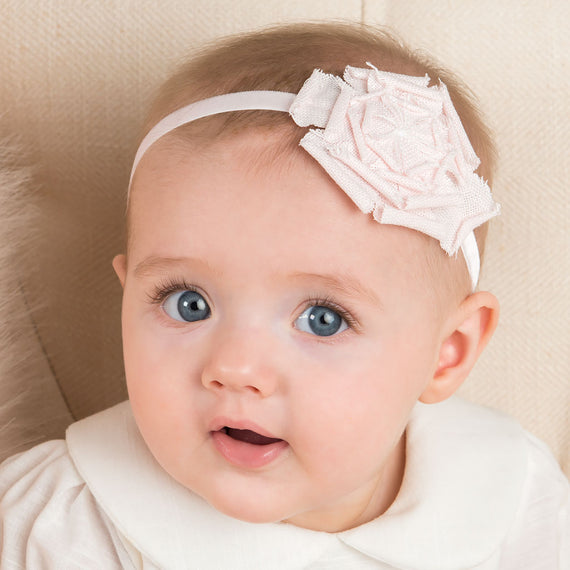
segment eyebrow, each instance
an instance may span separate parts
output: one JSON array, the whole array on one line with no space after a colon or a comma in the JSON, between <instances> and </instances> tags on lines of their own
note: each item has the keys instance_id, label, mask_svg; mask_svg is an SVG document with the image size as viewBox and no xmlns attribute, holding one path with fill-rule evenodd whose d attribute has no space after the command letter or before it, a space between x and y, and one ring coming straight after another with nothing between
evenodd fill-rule
<instances>
[{"instance_id":1,"label":"eyebrow","mask_svg":"<svg viewBox=\"0 0 570 570\"><path fill-rule=\"evenodd\" d=\"M320 282L326 288L348 297L355 298L364 298L373 304L382 306L382 303L374 290L364 285L362 282L350 275L334 274L303 273L299 272L292 275L293 278Z\"/></svg>"},{"instance_id":2,"label":"eyebrow","mask_svg":"<svg viewBox=\"0 0 570 570\"><path fill-rule=\"evenodd\" d=\"M138 263L134 270L134 274L136 278L148 277L156 274L165 273L172 270L187 266L199 266L208 270L213 273L217 273L207 261L196 258L186 257L169 257L151 256Z\"/></svg>"}]
</instances>

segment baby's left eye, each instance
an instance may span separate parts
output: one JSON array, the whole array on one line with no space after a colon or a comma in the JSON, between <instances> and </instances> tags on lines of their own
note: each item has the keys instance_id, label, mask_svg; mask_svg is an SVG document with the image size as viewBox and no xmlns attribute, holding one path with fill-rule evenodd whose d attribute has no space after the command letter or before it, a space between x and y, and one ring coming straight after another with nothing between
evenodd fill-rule
<instances>
[{"instance_id":1,"label":"baby's left eye","mask_svg":"<svg viewBox=\"0 0 570 570\"><path fill-rule=\"evenodd\" d=\"M343 331L348 328L345 319L334 310L326 306L319 305L315 305L308 308L296 319L295 324L296 328L302 331L319 336L330 336Z\"/></svg>"}]
</instances>

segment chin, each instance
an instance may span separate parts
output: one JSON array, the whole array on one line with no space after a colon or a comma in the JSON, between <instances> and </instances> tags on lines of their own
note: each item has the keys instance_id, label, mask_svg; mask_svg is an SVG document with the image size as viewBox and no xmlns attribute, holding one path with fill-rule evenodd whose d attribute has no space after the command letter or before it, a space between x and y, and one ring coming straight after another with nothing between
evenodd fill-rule
<instances>
[{"instance_id":1,"label":"chin","mask_svg":"<svg viewBox=\"0 0 570 570\"><path fill-rule=\"evenodd\" d=\"M270 504L259 496L253 496L249 498L243 496L237 496L229 497L227 495L214 497L202 496L213 508L230 517L249 523L261 524L264 523L277 523L287 518L288 513L282 512L277 505Z\"/></svg>"}]
</instances>

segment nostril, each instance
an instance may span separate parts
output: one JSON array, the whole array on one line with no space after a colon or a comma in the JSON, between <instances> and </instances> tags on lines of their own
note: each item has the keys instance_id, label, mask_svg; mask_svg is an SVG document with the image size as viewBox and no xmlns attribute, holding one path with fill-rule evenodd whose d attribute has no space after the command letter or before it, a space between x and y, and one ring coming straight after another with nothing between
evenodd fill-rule
<instances>
[{"instance_id":1,"label":"nostril","mask_svg":"<svg viewBox=\"0 0 570 570\"><path fill-rule=\"evenodd\" d=\"M226 383L215 380L210 381L210 387L217 390L227 387L228 388L237 388L234 386L230 383ZM250 391L257 394L261 392L259 388L253 385L245 385L242 389L247 390L245 391Z\"/></svg>"},{"instance_id":2,"label":"nostril","mask_svg":"<svg viewBox=\"0 0 570 570\"><path fill-rule=\"evenodd\" d=\"M275 372L271 370L254 369L254 366L246 366L238 367L237 365L232 368L228 366L223 367L217 363L213 363L203 369L200 379L203 387L220 395L227 392L240 392L244 395L248 394L252 397L266 397L272 394L276 388L276 383Z\"/></svg>"}]
</instances>

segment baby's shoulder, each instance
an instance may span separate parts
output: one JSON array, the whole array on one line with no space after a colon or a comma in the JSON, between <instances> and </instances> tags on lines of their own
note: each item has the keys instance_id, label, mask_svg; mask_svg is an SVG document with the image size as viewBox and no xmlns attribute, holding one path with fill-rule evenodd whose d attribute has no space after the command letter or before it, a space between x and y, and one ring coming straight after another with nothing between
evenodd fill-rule
<instances>
[{"instance_id":1,"label":"baby's shoulder","mask_svg":"<svg viewBox=\"0 0 570 570\"><path fill-rule=\"evenodd\" d=\"M526 447L528 461L529 473L536 477L545 477L550 480L554 481L558 481L565 485L569 483L556 459L547 444L531 433L521 428Z\"/></svg>"},{"instance_id":2,"label":"baby's shoulder","mask_svg":"<svg viewBox=\"0 0 570 570\"><path fill-rule=\"evenodd\" d=\"M567 556L570 543L569 512L569 484L548 447L524 429L517 420L499 411L455 397L436 405L420 404L415 410L407 430L406 473L399 498L417 506L406 527L414 524L420 538L432 520L438 519L438 526L433 529L433 550L423 555L424 559L436 559L443 552L450 556L457 555L457 567L473 568L487 559L487 567L507 570L525 568L569 568ZM477 535L476 549L472 540Z\"/></svg>"},{"instance_id":3,"label":"baby's shoulder","mask_svg":"<svg viewBox=\"0 0 570 570\"><path fill-rule=\"evenodd\" d=\"M524 568L570 568L570 484L547 445L531 434L523 430L523 435L526 451L526 474L516 515L505 541L501 568L513 569Z\"/></svg>"},{"instance_id":4,"label":"baby's shoulder","mask_svg":"<svg viewBox=\"0 0 570 570\"><path fill-rule=\"evenodd\" d=\"M76 469L70 456L66 441L54 439L5 460L0 466L0 534L2 541L0 552L0 568L44 568L48 567L85 568L128 568L132 566L113 526L101 510L86 484Z\"/></svg>"},{"instance_id":5,"label":"baby's shoulder","mask_svg":"<svg viewBox=\"0 0 570 570\"><path fill-rule=\"evenodd\" d=\"M0 496L4 507L16 499L29 494L45 499L64 488L83 484L73 465L64 440L51 440L8 458L0 466Z\"/></svg>"}]
</instances>

